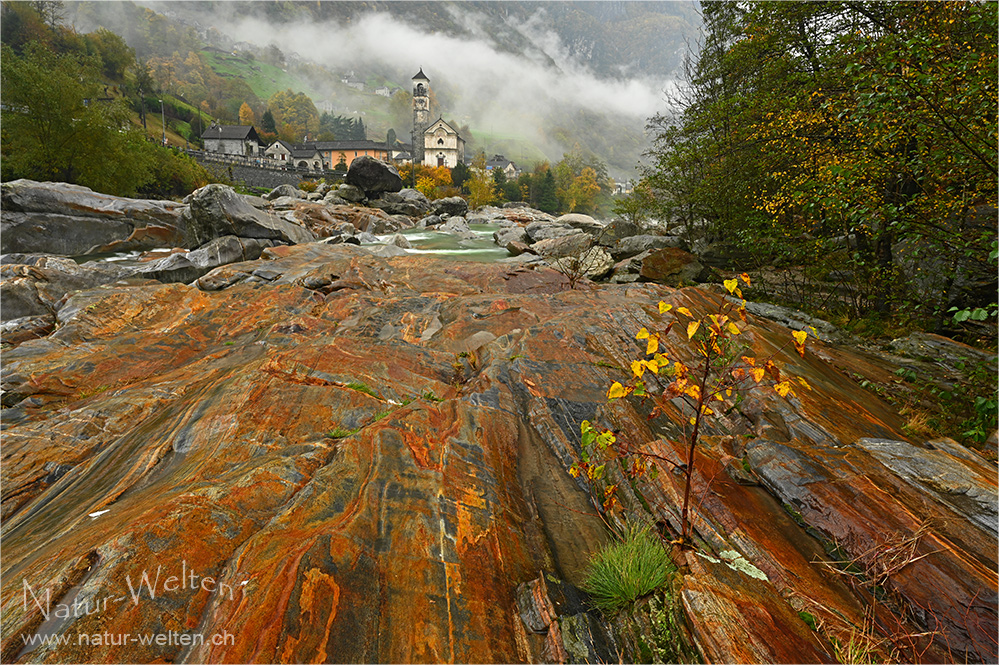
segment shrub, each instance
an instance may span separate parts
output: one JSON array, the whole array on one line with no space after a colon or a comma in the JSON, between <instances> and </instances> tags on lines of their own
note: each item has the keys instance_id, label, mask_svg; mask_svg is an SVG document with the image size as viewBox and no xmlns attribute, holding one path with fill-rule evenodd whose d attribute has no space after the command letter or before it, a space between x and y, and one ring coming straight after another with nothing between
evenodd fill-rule
<instances>
[{"instance_id":1,"label":"shrub","mask_svg":"<svg viewBox=\"0 0 999 665\"><path fill-rule=\"evenodd\" d=\"M599 551L590 562L583 588L590 595L594 605L606 615L615 614L630 603L654 591L665 584L675 569L660 539L645 526L630 524L626 527L622 541L608 545Z\"/></svg>"}]
</instances>

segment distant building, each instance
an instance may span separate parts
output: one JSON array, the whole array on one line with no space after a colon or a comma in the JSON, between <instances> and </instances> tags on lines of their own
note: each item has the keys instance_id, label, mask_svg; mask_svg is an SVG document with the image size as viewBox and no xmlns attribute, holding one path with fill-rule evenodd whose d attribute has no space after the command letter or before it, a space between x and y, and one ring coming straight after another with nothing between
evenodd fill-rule
<instances>
[{"instance_id":1,"label":"distant building","mask_svg":"<svg viewBox=\"0 0 999 665\"><path fill-rule=\"evenodd\" d=\"M299 146L293 146L289 159L292 165L296 168L303 168L315 170L323 170L323 164L322 155L311 143Z\"/></svg>"},{"instance_id":2,"label":"distant building","mask_svg":"<svg viewBox=\"0 0 999 665\"><path fill-rule=\"evenodd\" d=\"M424 131L423 149L424 157L422 163L431 166L446 166L453 169L459 162L464 162L465 148L465 142L454 128L441 118L440 118Z\"/></svg>"},{"instance_id":3,"label":"distant building","mask_svg":"<svg viewBox=\"0 0 999 665\"><path fill-rule=\"evenodd\" d=\"M367 155L387 162L391 157L391 152L386 144L368 140L315 141L294 145L282 140L277 140L264 153L270 159L280 162L287 162L290 167L317 169L335 169L338 164L342 162L348 167L355 158Z\"/></svg>"},{"instance_id":4,"label":"distant building","mask_svg":"<svg viewBox=\"0 0 999 665\"><path fill-rule=\"evenodd\" d=\"M291 157L294 146L283 140L277 140L268 147L264 152L265 157L274 161L289 162Z\"/></svg>"},{"instance_id":5,"label":"distant building","mask_svg":"<svg viewBox=\"0 0 999 665\"><path fill-rule=\"evenodd\" d=\"M513 179L517 178L519 174L519 170L516 166L515 163L501 155L494 155L493 159L487 160L486 167L487 171L502 170L508 179Z\"/></svg>"},{"instance_id":6,"label":"distant building","mask_svg":"<svg viewBox=\"0 0 999 665\"><path fill-rule=\"evenodd\" d=\"M387 144L368 140L345 140L343 141L313 142L306 144L315 148L320 154L325 168L332 169L342 162L349 166L354 159L361 156L370 156L385 161L391 159L391 152Z\"/></svg>"},{"instance_id":7,"label":"distant building","mask_svg":"<svg viewBox=\"0 0 999 665\"><path fill-rule=\"evenodd\" d=\"M253 126L242 126L218 125L214 124L205 130L201 137L204 143L205 152L209 152L232 155L251 156L259 155L262 147L262 143Z\"/></svg>"},{"instance_id":8,"label":"distant building","mask_svg":"<svg viewBox=\"0 0 999 665\"><path fill-rule=\"evenodd\" d=\"M365 82L353 76L349 76L342 79L341 82L351 88L364 91L365 87Z\"/></svg>"}]
</instances>

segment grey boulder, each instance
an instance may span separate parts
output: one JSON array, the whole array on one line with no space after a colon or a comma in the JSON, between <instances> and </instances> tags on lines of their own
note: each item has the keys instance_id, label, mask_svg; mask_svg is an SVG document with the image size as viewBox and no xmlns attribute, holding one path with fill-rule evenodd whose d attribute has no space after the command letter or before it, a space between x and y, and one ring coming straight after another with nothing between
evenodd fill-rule
<instances>
[{"instance_id":1,"label":"grey boulder","mask_svg":"<svg viewBox=\"0 0 999 665\"><path fill-rule=\"evenodd\" d=\"M203 245L217 238L230 235L246 238L266 239L291 244L314 242L317 238L305 227L279 218L271 213L254 208L229 186L212 184L195 191L189 198L190 205L182 217L186 226L188 238L197 246Z\"/></svg>"},{"instance_id":2,"label":"grey boulder","mask_svg":"<svg viewBox=\"0 0 999 665\"><path fill-rule=\"evenodd\" d=\"M403 187L402 181L396 168L388 163L369 156L361 156L354 159L349 166L345 179L347 184L356 186L366 193L369 198L374 194L385 192L399 192Z\"/></svg>"}]
</instances>

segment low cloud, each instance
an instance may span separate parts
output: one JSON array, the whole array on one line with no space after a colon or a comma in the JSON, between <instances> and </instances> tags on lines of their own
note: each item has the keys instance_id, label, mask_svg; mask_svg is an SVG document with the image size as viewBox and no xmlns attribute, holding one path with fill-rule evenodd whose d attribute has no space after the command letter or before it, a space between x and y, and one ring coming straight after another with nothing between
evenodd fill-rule
<instances>
[{"instance_id":1,"label":"low cloud","mask_svg":"<svg viewBox=\"0 0 999 665\"><path fill-rule=\"evenodd\" d=\"M600 78L574 56L554 31L547 27L544 8L525 21L497 26L495 18L442 5L470 34L460 36L424 30L387 13L371 13L356 17L346 25L331 23L270 23L257 18L235 17L228 23L218 23L219 16L209 21L232 38L264 47L273 43L286 53L294 52L335 72L350 70L396 72L398 84L408 91L411 77L421 66L440 96L444 115L483 131L524 136L554 158L573 146L564 144L564 137L550 137L552 117L580 117L584 114L596 114L634 137L641 135L646 120L663 107L663 91L670 81L633 78L615 80ZM498 28L526 46L515 53L504 50L492 36Z\"/></svg>"}]
</instances>

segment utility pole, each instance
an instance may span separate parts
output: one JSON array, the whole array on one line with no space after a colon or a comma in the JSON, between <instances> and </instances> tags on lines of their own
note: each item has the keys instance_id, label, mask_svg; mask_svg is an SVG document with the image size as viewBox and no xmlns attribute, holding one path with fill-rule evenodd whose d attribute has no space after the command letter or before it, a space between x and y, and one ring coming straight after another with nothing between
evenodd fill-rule
<instances>
[{"instance_id":1,"label":"utility pole","mask_svg":"<svg viewBox=\"0 0 999 665\"><path fill-rule=\"evenodd\" d=\"M165 115L163 101L162 99L159 101L161 105L161 111L162 133L162 145L166 147L167 143L165 132L166 125L165 124Z\"/></svg>"}]
</instances>

